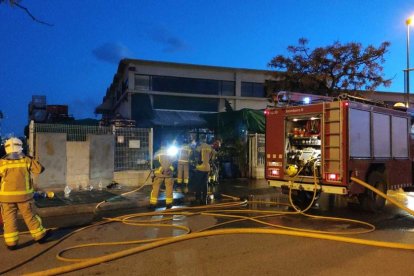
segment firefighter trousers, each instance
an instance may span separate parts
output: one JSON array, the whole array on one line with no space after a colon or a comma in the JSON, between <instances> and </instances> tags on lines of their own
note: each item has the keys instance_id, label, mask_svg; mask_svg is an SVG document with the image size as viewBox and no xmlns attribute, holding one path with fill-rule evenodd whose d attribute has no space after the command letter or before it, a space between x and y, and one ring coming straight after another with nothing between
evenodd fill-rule
<instances>
[{"instance_id":1,"label":"firefighter trousers","mask_svg":"<svg viewBox=\"0 0 414 276\"><path fill-rule=\"evenodd\" d=\"M180 184L182 183L187 184L189 183L189 163L187 162L178 162L177 171L177 183Z\"/></svg>"},{"instance_id":2,"label":"firefighter trousers","mask_svg":"<svg viewBox=\"0 0 414 276\"><path fill-rule=\"evenodd\" d=\"M196 200L205 203L207 199L208 191L208 176L209 172L203 171L195 170L191 179L192 185L191 189L194 191Z\"/></svg>"},{"instance_id":3,"label":"firefighter trousers","mask_svg":"<svg viewBox=\"0 0 414 276\"><path fill-rule=\"evenodd\" d=\"M17 226L17 214L19 210L34 240L37 241L44 237L46 233L46 229L42 225L41 218L33 212L32 205L32 201L30 200L25 202L11 203L1 203L1 212L3 220L4 228L4 236L5 242L7 246L13 246L17 245L19 237L19 232Z\"/></svg>"},{"instance_id":4,"label":"firefighter trousers","mask_svg":"<svg viewBox=\"0 0 414 276\"><path fill-rule=\"evenodd\" d=\"M158 200L158 196L160 188L160 187L164 181L165 184L165 188L166 204L172 204L173 202L173 187L174 179L171 177L162 177L156 176L153 181L151 194L150 199L150 204L152 205L156 205Z\"/></svg>"}]
</instances>

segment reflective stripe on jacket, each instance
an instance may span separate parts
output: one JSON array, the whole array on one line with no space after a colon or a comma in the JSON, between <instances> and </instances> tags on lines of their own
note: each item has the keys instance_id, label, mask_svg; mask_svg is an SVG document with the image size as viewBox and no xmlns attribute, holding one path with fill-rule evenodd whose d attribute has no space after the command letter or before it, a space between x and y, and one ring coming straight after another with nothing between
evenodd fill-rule
<instances>
[{"instance_id":1,"label":"reflective stripe on jacket","mask_svg":"<svg viewBox=\"0 0 414 276\"><path fill-rule=\"evenodd\" d=\"M33 188L32 183L30 177L30 172L37 174L41 173L43 169L42 165L38 161L26 156L24 156L19 159L0 159L0 175L1 179L0 186L0 202L5 202L9 203L26 201L32 198L33 194Z\"/></svg>"}]
</instances>

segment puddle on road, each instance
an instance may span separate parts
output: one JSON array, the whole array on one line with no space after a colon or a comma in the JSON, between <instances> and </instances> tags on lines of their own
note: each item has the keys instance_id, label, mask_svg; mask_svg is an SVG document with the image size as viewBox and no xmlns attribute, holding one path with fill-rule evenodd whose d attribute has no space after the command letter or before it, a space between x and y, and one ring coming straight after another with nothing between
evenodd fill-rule
<instances>
[{"instance_id":1,"label":"puddle on road","mask_svg":"<svg viewBox=\"0 0 414 276\"><path fill-rule=\"evenodd\" d=\"M358 206L351 208L348 205L349 201L346 197L326 194L322 194L319 199L315 207L309 210L307 214L331 217L354 219L372 223L379 229L385 230L386 229L412 231L414 218L410 216L401 216L401 212L388 204L383 212L374 214L361 210ZM291 227L301 229L307 229L334 232L352 232L366 229L365 226L344 221L330 221L312 218L301 215L275 215L265 218L261 218L264 222L285 227ZM252 213L237 212L232 214L239 215L243 215L247 217L252 217L260 215L253 210L259 210L289 212L294 212L293 209L288 207L289 201L288 196L273 189L273 192L262 194L252 194L247 197L248 205L240 208L241 210L252 209ZM174 215L170 223L174 225L180 225L187 226L193 231L197 231L213 225L218 225L236 219L232 218L197 216ZM153 238L161 236L178 236L183 234L182 230L176 229L162 229L158 228L152 229L144 229L146 238ZM253 221L245 220L239 221L221 225L212 229L225 228L271 227ZM401 201L408 205L410 200L414 201L414 193L400 194L391 191L390 196L399 197L399 201ZM179 206L174 206L173 209L185 207L183 204ZM154 218L161 218L154 214ZM222 201L216 200L216 204ZM280 206L275 204L280 202ZM160 208L161 211L166 208Z\"/></svg>"}]
</instances>

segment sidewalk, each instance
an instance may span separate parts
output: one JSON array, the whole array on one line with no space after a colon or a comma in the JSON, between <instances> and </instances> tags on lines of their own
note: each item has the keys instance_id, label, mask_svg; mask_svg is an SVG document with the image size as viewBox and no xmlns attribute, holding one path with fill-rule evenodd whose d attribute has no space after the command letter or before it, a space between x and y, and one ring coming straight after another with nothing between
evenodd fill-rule
<instances>
[{"instance_id":1,"label":"sidewalk","mask_svg":"<svg viewBox=\"0 0 414 276\"><path fill-rule=\"evenodd\" d=\"M41 217L60 216L67 214L73 215L77 213L93 213L112 210L118 210L144 207L149 204L149 197L151 190L151 185L146 185L138 191L123 196L123 194L133 191L137 187L123 187L120 189L114 189L92 190L73 191L66 197L63 191L55 193L55 196L51 199L47 198L43 198L35 201L36 210Z\"/></svg>"},{"instance_id":2,"label":"sidewalk","mask_svg":"<svg viewBox=\"0 0 414 276\"><path fill-rule=\"evenodd\" d=\"M55 197L51 199L43 198L35 201L36 211L45 221L47 227L56 227L56 222L60 220L58 227L72 226L86 224L99 217L104 217L109 214L115 212L119 213L133 210L146 208L149 204L149 199L152 187L151 185L145 185L137 191L132 193L125 194L138 188L125 186L120 189L104 189L101 191L94 189L90 191L85 190L79 191L72 191L68 197L65 197L63 191L55 193ZM275 192L274 188L270 188L265 180L239 179L225 179L220 182L220 193L232 196L245 198L250 195L257 195ZM187 205L195 198L191 195L184 196L182 193L174 191L174 204L179 205ZM160 206L163 206L165 197L162 191L159 197Z\"/></svg>"}]
</instances>

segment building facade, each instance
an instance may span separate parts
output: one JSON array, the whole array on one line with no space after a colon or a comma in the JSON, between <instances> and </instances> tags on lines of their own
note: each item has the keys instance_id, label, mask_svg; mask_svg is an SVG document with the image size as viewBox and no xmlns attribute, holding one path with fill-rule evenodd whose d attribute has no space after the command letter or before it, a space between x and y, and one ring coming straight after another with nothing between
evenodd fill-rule
<instances>
[{"instance_id":1,"label":"building facade","mask_svg":"<svg viewBox=\"0 0 414 276\"><path fill-rule=\"evenodd\" d=\"M110 119L116 116L135 121L137 127L149 127L154 128L154 139L155 147L161 143L160 139L168 139L168 135L176 137L192 129L206 128L207 122L199 115L224 111L229 109L238 110L245 108L256 109L264 109L269 104L266 94L266 81L273 79L270 71L185 64L131 59L125 59L120 62L112 83L108 89L101 105L96 108L96 113L101 113L103 119Z\"/></svg>"},{"instance_id":2,"label":"building facade","mask_svg":"<svg viewBox=\"0 0 414 276\"><path fill-rule=\"evenodd\" d=\"M137 126L160 126L168 124L179 126L197 126L203 123L198 114L224 111L229 104L233 110L239 110L243 108L264 109L267 104L265 81L272 79L270 71L220 67L129 59L124 59L120 63L116 74L111 85L108 89L101 105L96 108L97 113L102 113L103 117L118 114L127 119L136 120Z\"/></svg>"},{"instance_id":3,"label":"building facade","mask_svg":"<svg viewBox=\"0 0 414 276\"><path fill-rule=\"evenodd\" d=\"M206 122L200 114L222 112L228 109L239 110L244 108L257 109L264 109L269 104L268 95L270 89L278 83L271 71L199 65L132 59L122 59L119 64L118 69L110 86L107 90L102 103L96 109L96 113L100 113L104 119L122 118L135 121L136 127L151 127L155 129L155 141L162 130L178 131L186 129L206 127ZM397 93L375 92L366 96L371 99L381 100L391 104L395 102L405 102L405 94Z\"/></svg>"},{"instance_id":4,"label":"building facade","mask_svg":"<svg viewBox=\"0 0 414 276\"><path fill-rule=\"evenodd\" d=\"M191 115L203 113L221 112L226 110L226 102L236 111L244 108L259 109L265 109L268 103L266 82L276 82L271 71L188 64L132 59L122 59L119 64L118 69L103 99L103 103L96 108L96 112L102 114L104 118L119 115L126 119L136 120L137 126L154 125L161 125L166 122L181 125L180 118L169 117L170 121L165 119L165 115L174 115L181 114L185 119L196 119ZM406 102L405 93L375 92L366 96L371 99L380 100L390 103L395 102ZM187 116L182 114L186 112L191 114Z\"/></svg>"}]
</instances>

